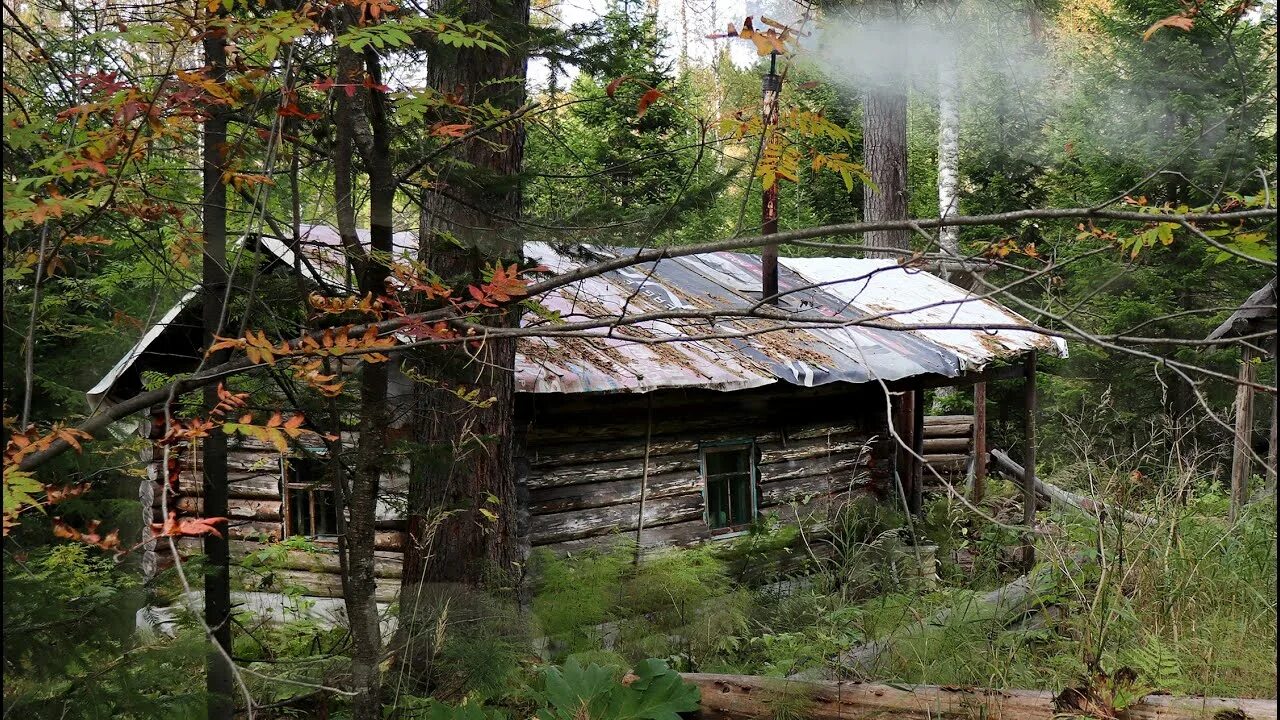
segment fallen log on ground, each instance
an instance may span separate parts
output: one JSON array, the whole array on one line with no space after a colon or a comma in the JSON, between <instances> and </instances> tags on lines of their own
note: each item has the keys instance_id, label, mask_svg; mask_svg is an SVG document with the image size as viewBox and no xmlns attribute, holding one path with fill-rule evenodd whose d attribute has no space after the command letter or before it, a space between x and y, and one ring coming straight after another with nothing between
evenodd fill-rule
<instances>
[{"instance_id":1,"label":"fallen log on ground","mask_svg":"<svg viewBox=\"0 0 1280 720\"><path fill-rule=\"evenodd\" d=\"M901 717L910 720L939 720L943 718L990 718L994 720L1051 720L1056 716L1054 692L1035 690L997 690L920 685L913 686L829 681L811 682L752 676L688 673L681 676L701 690L701 718L708 720L747 720L771 718L784 706L792 715L815 720L864 720ZM1277 720L1277 704L1275 700L1149 695L1117 713L1118 720Z\"/></svg>"},{"instance_id":2,"label":"fallen log on ground","mask_svg":"<svg viewBox=\"0 0 1280 720\"><path fill-rule=\"evenodd\" d=\"M1145 526L1155 526L1158 520L1145 515L1113 506L1098 500L1073 493L1041 480L1038 477L1034 479L1036 492L1046 498L1051 502L1072 507L1094 515L1119 515L1129 522ZM1024 469L1004 452L998 449L992 449L989 454L996 470L1020 483Z\"/></svg>"},{"instance_id":3,"label":"fallen log on ground","mask_svg":"<svg viewBox=\"0 0 1280 720\"><path fill-rule=\"evenodd\" d=\"M1037 609L1038 597L1047 589L1051 567L1043 565L999 588L974 598L969 603L945 608L924 619L898 629L882 637L841 653L836 663L842 671L866 678L880 657L898 643L919 635L930 628L947 624L956 613L979 612L1002 624L1014 621ZM815 668L791 675L788 679L805 681L822 680L833 675L833 669ZM1077 565L1083 558L1077 557L1072 559Z\"/></svg>"}]
</instances>

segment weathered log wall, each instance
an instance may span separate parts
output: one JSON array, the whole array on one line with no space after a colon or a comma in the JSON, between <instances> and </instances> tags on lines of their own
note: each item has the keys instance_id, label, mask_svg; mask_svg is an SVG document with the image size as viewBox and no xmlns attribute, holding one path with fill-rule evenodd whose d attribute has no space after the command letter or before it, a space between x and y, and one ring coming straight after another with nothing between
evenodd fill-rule
<instances>
[{"instance_id":1,"label":"weathered log wall","mask_svg":"<svg viewBox=\"0 0 1280 720\"><path fill-rule=\"evenodd\" d=\"M604 545L624 536L644 547L685 545L732 533L707 527L700 449L705 443L753 442L756 452L758 513L777 513L786 521L824 522L833 502L852 491L881 490L888 475L882 461L887 444L880 404L862 388L807 389L790 387L724 393L701 390L659 392L646 396L539 396L527 399L524 443L529 468L525 479L529 494L529 546L564 552Z\"/></svg>"},{"instance_id":2,"label":"weathered log wall","mask_svg":"<svg viewBox=\"0 0 1280 720\"><path fill-rule=\"evenodd\" d=\"M733 533L707 527L699 453L702 443L748 440L756 445L758 512L778 514L783 521L822 525L834 505L857 491L884 495L888 490L890 447L879 390L842 386L819 388L775 387L727 392L699 390L658 392L647 395L522 396L517 410L528 517L526 543L561 553L609 543L621 535L644 547L688 545ZM229 532L235 554L241 556L257 547L254 542L283 540L286 510L282 495L282 462L275 448L251 440L234 443L229 454ZM335 543L320 539L321 555L289 556L280 576L307 586L318 596L340 596ZM972 420L968 416L942 418L926 424L926 448L932 461L947 464L966 451ZM171 452L177 492L168 495L168 508L184 515L200 512L200 466L191 452ZM378 525L379 576L391 583L398 575L404 539L403 521L387 511ZM152 521L162 522L163 455L157 450L149 470L154 494ZM167 546L156 548L161 568L173 561ZM183 543L183 551L198 552L198 543ZM385 483L395 491L397 477Z\"/></svg>"},{"instance_id":3,"label":"weathered log wall","mask_svg":"<svg viewBox=\"0 0 1280 720\"><path fill-rule=\"evenodd\" d=\"M952 415L948 416L926 416L924 424L923 454L927 464L924 474L924 483L926 487L939 484L930 467L949 482L954 482L965 475L968 469L973 449L973 437L974 419L972 415Z\"/></svg>"}]
</instances>

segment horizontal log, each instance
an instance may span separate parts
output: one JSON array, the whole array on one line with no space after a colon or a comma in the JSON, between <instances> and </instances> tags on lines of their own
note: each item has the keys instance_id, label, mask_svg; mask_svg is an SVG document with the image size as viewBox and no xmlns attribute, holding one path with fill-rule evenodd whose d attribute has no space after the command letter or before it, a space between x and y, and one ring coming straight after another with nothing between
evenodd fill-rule
<instances>
[{"instance_id":1,"label":"horizontal log","mask_svg":"<svg viewBox=\"0 0 1280 720\"><path fill-rule=\"evenodd\" d=\"M645 470L643 458L632 459L558 468L539 472L531 471L527 480L529 490L643 477ZM686 471L697 472L701 467L698 452L687 452L650 459L648 470L650 476Z\"/></svg>"},{"instance_id":2,"label":"horizontal log","mask_svg":"<svg viewBox=\"0 0 1280 720\"><path fill-rule=\"evenodd\" d=\"M640 502L532 516L530 520L530 540L532 545L536 546L604 534L615 530L623 532L637 528ZM701 517L703 512L703 498L701 492L646 501L644 508L645 527L657 526Z\"/></svg>"},{"instance_id":3,"label":"horizontal log","mask_svg":"<svg viewBox=\"0 0 1280 720\"><path fill-rule=\"evenodd\" d=\"M336 547L331 543L317 544L317 551L288 550L271 554L270 568L256 564L256 569L264 571L275 568L293 570L303 570L321 573L339 573L339 560ZM375 578L400 578L402 573L403 554L398 551L375 550ZM237 563L250 554L271 548L270 544L241 540L230 540L230 553L232 561ZM199 554L202 550L202 538L179 537L174 539L181 553L185 556ZM166 546L157 547L157 552L169 552Z\"/></svg>"},{"instance_id":4,"label":"horizontal log","mask_svg":"<svg viewBox=\"0 0 1280 720\"><path fill-rule=\"evenodd\" d=\"M244 589L252 591L281 591L288 586L298 586L305 589L303 594L309 596L339 598L343 597L341 577L338 573L280 569L271 571L270 585L253 583L255 576L250 576L250 586ZM375 577L375 598L377 602L391 603L398 599L400 584L399 579Z\"/></svg>"},{"instance_id":5,"label":"horizontal log","mask_svg":"<svg viewBox=\"0 0 1280 720\"><path fill-rule=\"evenodd\" d=\"M925 439L941 437L969 437L972 433L972 422L968 423L926 424L924 427L924 435Z\"/></svg>"},{"instance_id":6,"label":"horizontal log","mask_svg":"<svg viewBox=\"0 0 1280 720\"><path fill-rule=\"evenodd\" d=\"M934 415L930 416L926 415L924 422L925 426L934 425L965 423L972 425L974 420L974 415Z\"/></svg>"},{"instance_id":7,"label":"horizontal log","mask_svg":"<svg viewBox=\"0 0 1280 720\"><path fill-rule=\"evenodd\" d=\"M759 466L757 472L761 483L775 482L820 475L837 475L847 480L852 478L856 473L870 459L870 450L863 453L844 453L836 456L811 459L799 459Z\"/></svg>"},{"instance_id":8,"label":"horizontal log","mask_svg":"<svg viewBox=\"0 0 1280 720\"><path fill-rule=\"evenodd\" d=\"M762 484L759 490L758 507L764 509L814 496L822 496L829 495L835 488L832 479L824 474L813 477L804 478L800 480Z\"/></svg>"},{"instance_id":9,"label":"horizontal log","mask_svg":"<svg viewBox=\"0 0 1280 720\"><path fill-rule=\"evenodd\" d=\"M1153 526L1159 524L1155 518L1108 504L1098 500L1070 492L1034 477L1035 492L1053 503L1073 507L1088 513L1098 515L1113 514L1117 513L1127 521L1144 526ZM1024 472L1023 467L998 448L990 451L991 463L997 471L1020 483Z\"/></svg>"},{"instance_id":10,"label":"horizontal log","mask_svg":"<svg viewBox=\"0 0 1280 720\"><path fill-rule=\"evenodd\" d=\"M923 449L925 454L934 454L950 452L965 452L969 450L972 441L970 435L960 437L926 437L923 442Z\"/></svg>"},{"instance_id":11,"label":"horizontal log","mask_svg":"<svg viewBox=\"0 0 1280 720\"><path fill-rule=\"evenodd\" d=\"M251 499L277 499L281 497L280 479L279 474L250 474L242 472L228 472L228 497ZM179 475L178 490L182 495L199 496L203 494L203 481L199 475L184 472Z\"/></svg>"},{"instance_id":12,"label":"horizontal log","mask_svg":"<svg viewBox=\"0 0 1280 720\"><path fill-rule=\"evenodd\" d=\"M575 443L559 445L549 444L534 445L527 448L526 452L531 468L538 469L596 463L608 461L644 458L645 452L644 428L634 429L638 436L628 440L588 443ZM694 452L698 449L698 441L678 437L674 438L653 438L648 452L652 457Z\"/></svg>"},{"instance_id":13,"label":"horizontal log","mask_svg":"<svg viewBox=\"0 0 1280 720\"><path fill-rule=\"evenodd\" d=\"M280 500L269 500L230 498L228 502L228 518L268 522L280 522L282 514L282 504ZM171 507L175 507L180 513L198 515L202 515L203 503L202 498L194 497L180 497L174 499Z\"/></svg>"},{"instance_id":14,"label":"horizontal log","mask_svg":"<svg viewBox=\"0 0 1280 720\"><path fill-rule=\"evenodd\" d=\"M763 466L774 463L825 457L842 454L859 454L865 445L867 439L857 436L851 438L831 441L826 438L817 438L796 443L790 443L785 447L778 445L765 445L761 447L759 465Z\"/></svg>"},{"instance_id":15,"label":"horizontal log","mask_svg":"<svg viewBox=\"0 0 1280 720\"><path fill-rule=\"evenodd\" d=\"M686 434L670 437L656 437L651 439L648 454L651 460L658 457L697 452L701 444L741 439L755 441L765 453L775 448L783 448L798 444L815 447L843 440L848 441L851 436L866 437L863 429L857 425L810 424L789 428L784 432L765 430L759 426L709 433L692 440ZM526 451L531 468L538 470L625 460L642 459L645 455L644 426L639 426L632 429L633 438L615 441L579 442L560 445L534 442Z\"/></svg>"},{"instance_id":16,"label":"horizontal log","mask_svg":"<svg viewBox=\"0 0 1280 720\"><path fill-rule=\"evenodd\" d=\"M692 520L644 528L638 545L646 552L665 547L673 548L687 547L707 542L728 542L745 536L744 531L709 528L701 517ZM610 549L620 543L636 544L636 533L634 528L628 531L616 531L590 537L541 545L538 548L560 555ZM843 501L843 497L838 495L818 498L805 505L800 506L800 516L805 519L806 535L811 543L827 535L823 524L834 501ZM775 513L781 516L783 522L795 522L796 513L788 506L776 506L762 509L762 513Z\"/></svg>"},{"instance_id":17,"label":"horizontal log","mask_svg":"<svg viewBox=\"0 0 1280 720\"><path fill-rule=\"evenodd\" d=\"M1012 689L1002 690L919 685L912 686L830 681L820 682L787 680L776 678L695 673L683 673L682 678L700 689L701 719L744 720L772 717L774 701L804 702L803 716L811 720L866 720L891 717L912 720L966 719L976 717L1001 718L1008 720L1052 720L1058 713L1052 691ZM1123 709L1119 715L1120 720L1205 720L1215 717L1239 717L1254 720L1276 720L1277 701L1233 698L1205 698L1149 695Z\"/></svg>"},{"instance_id":18,"label":"horizontal log","mask_svg":"<svg viewBox=\"0 0 1280 720\"><path fill-rule=\"evenodd\" d=\"M530 492L529 511L535 515L635 502L641 498L642 479L636 478L593 483L584 485L571 485L537 489ZM653 475L648 478L645 495L647 499L655 499L691 493L701 493L702 481L698 471L686 471Z\"/></svg>"}]
</instances>

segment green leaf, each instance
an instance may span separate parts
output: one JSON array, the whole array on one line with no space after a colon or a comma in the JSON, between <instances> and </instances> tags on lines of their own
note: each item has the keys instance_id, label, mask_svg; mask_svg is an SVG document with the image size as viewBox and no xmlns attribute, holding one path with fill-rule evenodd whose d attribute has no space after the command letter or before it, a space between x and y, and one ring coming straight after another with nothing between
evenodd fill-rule
<instances>
[{"instance_id":1,"label":"green leaf","mask_svg":"<svg viewBox=\"0 0 1280 720\"><path fill-rule=\"evenodd\" d=\"M697 710L699 706L699 689L687 683L661 660L648 658L633 670L637 678L629 687L619 683L608 669L595 664L583 668L573 657L561 668L548 668L545 672L545 698L548 706L537 713L540 720L576 720L586 717L595 720L679 720L679 713Z\"/></svg>"}]
</instances>

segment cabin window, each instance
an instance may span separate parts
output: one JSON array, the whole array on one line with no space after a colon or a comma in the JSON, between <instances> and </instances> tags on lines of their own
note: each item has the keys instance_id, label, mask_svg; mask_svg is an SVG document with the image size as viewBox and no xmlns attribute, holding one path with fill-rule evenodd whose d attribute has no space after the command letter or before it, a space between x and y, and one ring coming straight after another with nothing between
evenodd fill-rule
<instances>
[{"instance_id":1,"label":"cabin window","mask_svg":"<svg viewBox=\"0 0 1280 720\"><path fill-rule=\"evenodd\" d=\"M711 529L728 528L750 524L755 517L756 503L754 461L754 446L750 442L730 445L712 445L703 447L701 462L705 490L707 523Z\"/></svg>"},{"instance_id":2,"label":"cabin window","mask_svg":"<svg viewBox=\"0 0 1280 720\"><path fill-rule=\"evenodd\" d=\"M322 537L337 535L337 505L322 463L319 459L303 458L287 458L285 466L285 504L287 509L285 535L292 536Z\"/></svg>"}]
</instances>

